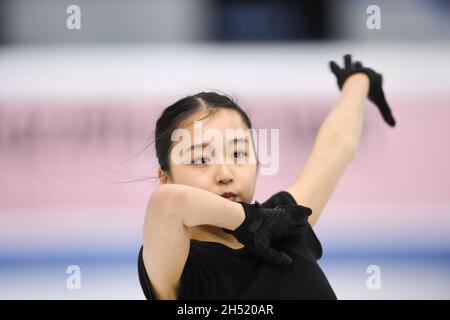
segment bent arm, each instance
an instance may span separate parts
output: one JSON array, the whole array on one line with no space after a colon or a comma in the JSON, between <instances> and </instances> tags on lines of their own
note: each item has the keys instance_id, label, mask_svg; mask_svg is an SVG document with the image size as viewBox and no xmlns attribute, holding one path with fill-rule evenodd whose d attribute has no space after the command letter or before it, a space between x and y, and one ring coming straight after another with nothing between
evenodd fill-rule
<instances>
[{"instance_id":1,"label":"bent arm","mask_svg":"<svg viewBox=\"0 0 450 320\"><path fill-rule=\"evenodd\" d=\"M177 200L167 208L177 214L186 227L191 227L199 225L210 225L235 230L244 221L245 213L241 204L226 199L211 192L198 188L186 185L176 184L161 185L160 188L164 188L166 192L172 193Z\"/></svg>"},{"instance_id":2,"label":"bent arm","mask_svg":"<svg viewBox=\"0 0 450 320\"><path fill-rule=\"evenodd\" d=\"M189 253L191 235L188 227L207 224L228 228L234 230L241 224L245 216L244 210L241 204L230 201L205 190L185 185L175 184L167 184L157 188L148 201L144 223L143 238L143 255L144 265L157 299L177 299L179 293L181 276Z\"/></svg>"}]
</instances>

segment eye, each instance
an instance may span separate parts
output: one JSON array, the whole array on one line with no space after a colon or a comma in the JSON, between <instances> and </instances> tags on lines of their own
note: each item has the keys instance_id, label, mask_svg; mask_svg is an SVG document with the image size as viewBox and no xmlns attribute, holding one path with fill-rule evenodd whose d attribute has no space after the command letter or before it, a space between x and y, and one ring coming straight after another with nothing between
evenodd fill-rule
<instances>
[{"instance_id":1,"label":"eye","mask_svg":"<svg viewBox=\"0 0 450 320\"><path fill-rule=\"evenodd\" d=\"M191 164L202 165L200 164L205 164L207 163L203 160L208 159L208 163L210 161L209 158L205 157L201 157L201 158L196 159L192 161L191 160Z\"/></svg>"},{"instance_id":2,"label":"eye","mask_svg":"<svg viewBox=\"0 0 450 320\"><path fill-rule=\"evenodd\" d=\"M247 155L247 153L243 151L236 151L238 152L234 152L234 154L243 154L243 156L248 156ZM242 156L240 157L238 158L242 158Z\"/></svg>"}]
</instances>

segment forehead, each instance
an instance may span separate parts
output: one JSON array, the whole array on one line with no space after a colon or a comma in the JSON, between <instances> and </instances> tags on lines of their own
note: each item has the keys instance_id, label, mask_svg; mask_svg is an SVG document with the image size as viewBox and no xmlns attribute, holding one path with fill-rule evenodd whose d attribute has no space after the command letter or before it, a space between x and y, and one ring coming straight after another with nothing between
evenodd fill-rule
<instances>
[{"instance_id":1,"label":"forehead","mask_svg":"<svg viewBox=\"0 0 450 320\"><path fill-rule=\"evenodd\" d=\"M212 114L208 115L208 111L201 111L194 114L190 116L181 123L179 126L193 132L194 128L194 121L202 121L202 131L207 130L211 128L217 129L225 131L227 129L248 129L242 118L238 112L230 109L220 108L222 109L214 110Z\"/></svg>"}]
</instances>

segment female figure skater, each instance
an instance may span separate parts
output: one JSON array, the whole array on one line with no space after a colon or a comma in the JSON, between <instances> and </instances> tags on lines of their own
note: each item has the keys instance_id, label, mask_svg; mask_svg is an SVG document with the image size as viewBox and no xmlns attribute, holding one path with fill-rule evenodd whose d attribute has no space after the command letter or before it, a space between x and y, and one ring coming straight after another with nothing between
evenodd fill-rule
<instances>
[{"instance_id":1,"label":"female figure skater","mask_svg":"<svg viewBox=\"0 0 450 320\"><path fill-rule=\"evenodd\" d=\"M143 242L138 259L138 270L141 286L147 299L338 299L317 262L322 255L322 247L312 228L333 191L340 177L354 155L359 141L363 119L363 104L367 96L379 109L385 121L391 126L396 126L381 88L382 76L359 62L352 63L350 55L345 55L343 69L330 61L330 69L335 75L342 95L319 129L312 152L294 184L276 193L263 203L252 202L259 165L246 160L255 156L253 140L242 137L240 148L233 139L222 142L235 148L223 155L232 162L211 163L201 152L209 143L189 148L189 156L198 147L201 156L189 162L175 163L171 153L176 146L171 137L173 130L183 128L194 136L194 121L202 121L203 130L214 129L225 134L226 129L252 129L251 123L245 112L230 98L211 92L187 96L165 109L156 124L155 145L159 164L158 173L160 185L148 200L143 233ZM245 159L239 165L233 162L238 159Z\"/></svg>"}]
</instances>

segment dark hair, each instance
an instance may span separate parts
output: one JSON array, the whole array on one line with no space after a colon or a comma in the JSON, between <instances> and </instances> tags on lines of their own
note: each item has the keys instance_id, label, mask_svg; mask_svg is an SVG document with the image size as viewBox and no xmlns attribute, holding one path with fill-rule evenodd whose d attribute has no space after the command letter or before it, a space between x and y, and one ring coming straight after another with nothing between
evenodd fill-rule
<instances>
[{"instance_id":1,"label":"dark hair","mask_svg":"<svg viewBox=\"0 0 450 320\"><path fill-rule=\"evenodd\" d=\"M194 95L187 96L181 99L164 109L161 114L156 123L155 133L154 131L156 156L160 167L166 174L170 176L170 163L169 158L172 142L171 137L174 130L178 128L182 122L190 116L200 111L205 111L206 115L203 119L208 117L223 108L236 111L241 117L248 129L252 129L251 121L244 110L241 108L233 98L225 94L221 94L214 92L201 92ZM259 170L259 161L256 156L257 164L257 170ZM151 141L140 153L151 145ZM145 180L147 178L143 178L131 181ZM252 144L254 142L251 136Z\"/></svg>"},{"instance_id":2,"label":"dark hair","mask_svg":"<svg viewBox=\"0 0 450 320\"><path fill-rule=\"evenodd\" d=\"M156 123L155 136L155 147L157 159L161 168L166 174L170 174L169 154L172 141L171 136L173 131L178 128L183 121L193 114L200 111L206 111L207 113L203 119L217 112L222 108L229 109L236 111L241 117L248 129L252 128L251 121L244 110L240 107L234 99L226 95L219 94L215 92L201 92L194 95L187 96L179 100L165 109Z\"/></svg>"}]
</instances>

